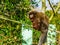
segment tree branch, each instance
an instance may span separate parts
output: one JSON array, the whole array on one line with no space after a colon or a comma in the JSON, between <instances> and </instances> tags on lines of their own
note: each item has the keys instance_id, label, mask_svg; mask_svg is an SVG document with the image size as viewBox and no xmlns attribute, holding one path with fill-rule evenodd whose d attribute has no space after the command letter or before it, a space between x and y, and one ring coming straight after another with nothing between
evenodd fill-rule
<instances>
[{"instance_id":1,"label":"tree branch","mask_svg":"<svg viewBox=\"0 0 60 45\"><path fill-rule=\"evenodd\" d=\"M49 23L51 21L53 17L57 12L60 6L60 2L59 2L57 7L55 11L54 10L50 2L50 0L48 0L49 3L51 8L52 8L53 13L49 19Z\"/></svg>"},{"instance_id":2,"label":"tree branch","mask_svg":"<svg viewBox=\"0 0 60 45\"><path fill-rule=\"evenodd\" d=\"M60 31L57 31L55 32L60 34Z\"/></svg>"},{"instance_id":3,"label":"tree branch","mask_svg":"<svg viewBox=\"0 0 60 45\"><path fill-rule=\"evenodd\" d=\"M20 22L18 21L13 20L6 18L5 17L0 15L0 19L6 20L9 21L20 24Z\"/></svg>"},{"instance_id":4,"label":"tree branch","mask_svg":"<svg viewBox=\"0 0 60 45\"><path fill-rule=\"evenodd\" d=\"M53 13L55 13L55 12L50 2L50 0L48 0L49 4L52 9Z\"/></svg>"},{"instance_id":5,"label":"tree branch","mask_svg":"<svg viewBox=\"0 0 60 45\"><path fill-rule=\"evenodd\" d=\"M50 0L48 0L49 4L52 9L53 13L49 19L49 23L55 14L55 12L50 2Z\"/></svg>"},{"instance_id":6,"label":"tree branch","mask_svg":"<svg viewBox=\"0 0 60 45\"><path fill-rule=\"evenodd\" d=\"M22 24L23 23L15 20L13 20L3 17L5 16L0 15L0 19L1 19L13 22L18 24ZM28 26L32 28L32 25L26 24L24 24L24 26ZM0 25L0 27L1 27L1 26Z\"/></svg>"},{"instance_id":7,"label":"tree branch","mask_svg":"<svg viewBox=\"0 0 60 45\"><path fill-rule=\"evenodd\" d=\"M57 12L60 7L60 2L59 2L57 7L55 11L56 14Z\"/></svg>"}]
</instances>

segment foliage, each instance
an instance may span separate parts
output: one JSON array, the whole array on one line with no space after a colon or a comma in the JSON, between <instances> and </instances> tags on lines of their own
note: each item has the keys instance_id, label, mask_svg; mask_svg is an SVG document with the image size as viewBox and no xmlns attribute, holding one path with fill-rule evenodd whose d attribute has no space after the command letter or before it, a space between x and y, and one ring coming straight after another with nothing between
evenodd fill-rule
<instances>
[{"instance_id":1,"label":"foliage","mask_svg":"<svg viewBox=\"0 0 60 45\"><path fill-rule=\"evenodd\" d=\"M29 0L0 0L0 45L18 45L16 44L20 45L22 43L20 42L25 42L21 40L23 39L21 39L22 37L21 32L22 28L21 30L22 24L24 24L29 23L31 23L27 21L29 21L27 15L29 13L26 13L30 10L29 3L30 5ZM26 22L27 23L25 23L25 22Z\"/></svg>"},{"instance_id":2,"label":"foliage","mask_svg":"<svg viewBox=\"0 0 60 45\"><path fill-rule=\"evenodd\" d=\"M49 24L49 26L48 31L49 29L47 36L47 45L56 45L56 33L55 29L56 31L56 26L52 24Z\"/></svg>"},{"instance_id":3,"label":"foliage","mask_svg":"<svg viewBox=\"0 0 60 45\"><path fill-rule=\"evenodd\" d=\"M16 44L20 45L21 43L22 42L27 43L23 40L22 39L21 31L22 29L21 28L23 23L25 29L26 27L27 29L31 28L31 24L32 24L28 17L28 11L32 8L30 7L30 1L28 0L0 0L0 45L4 45L2 44L9 45L18 45ZM60 11L59 4L58 6L54 5L53 6L54 9L58 8L57 13L56 11L54 12L56 12L51 21L50 24L55 24L57 28L57 30L60 30L60 13L58 13L59 9ZM40 33L39 31L35 31L33 28L33 43L38 42ZM45 11L46 15L50 18L50 17L53 13L53 11L52 10L49 10ZM31 3L34 4L31 6L35 6L34 5L36 3L35 7L38 7L38 3L40 2L34 2L32 1Z\"/></svg>"}]
</instances>

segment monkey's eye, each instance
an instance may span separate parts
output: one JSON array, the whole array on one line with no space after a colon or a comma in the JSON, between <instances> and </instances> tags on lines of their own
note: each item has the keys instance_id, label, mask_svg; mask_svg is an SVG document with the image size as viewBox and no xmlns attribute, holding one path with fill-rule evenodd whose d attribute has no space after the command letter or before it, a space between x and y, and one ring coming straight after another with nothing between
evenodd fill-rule
<instances>
[{"instance_id":1,"label":"monkey's eye","mask_svg":"<svg viewBox=\"0 0 60 45\"><path fill-rule=\"evenodd\" d=\"M32 23L34 20L34 19L30 19Z\"/></svg>"}]
</instances>

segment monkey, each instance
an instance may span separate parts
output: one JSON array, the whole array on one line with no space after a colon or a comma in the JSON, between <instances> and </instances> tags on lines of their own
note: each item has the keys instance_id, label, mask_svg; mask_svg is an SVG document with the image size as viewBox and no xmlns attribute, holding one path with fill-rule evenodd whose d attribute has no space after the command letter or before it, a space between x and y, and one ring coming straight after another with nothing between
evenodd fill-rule
<instances>
[{"instance_id":1,"label":"monkey","mask_svg":"<svg viewBox=\"0 0 60 45\"><path fill-rule=\"evenodd\" d=\"M40 31L41 31L41 36L40 36L38 45L41 45L45 43L47 39L48 28L49 24L49 20L48 16L43 13L44 12L39 12L35 10L31 10L29 13L29 18L31 21L34 29Z\"/></svg>"}]
</instances>

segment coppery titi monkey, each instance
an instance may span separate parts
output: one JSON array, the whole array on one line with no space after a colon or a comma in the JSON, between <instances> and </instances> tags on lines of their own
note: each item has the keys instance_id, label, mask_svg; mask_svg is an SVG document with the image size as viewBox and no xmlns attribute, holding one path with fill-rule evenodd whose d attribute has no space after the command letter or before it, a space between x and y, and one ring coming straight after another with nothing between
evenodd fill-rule
<instances>
[{"instance_id":1,"label":"coppery titi monkey","mask_svg":"<svg viewBox=\"0 0 60 45\"><path fill-rule=\"evenodd\" d=\"M36 11L37 10L33 10L29 12L29 17L32 23L34 29L40 31L41 31L41 35L39 39L39 44L37 45L41 45L46 42L47 35L49 23L49 19L48 19L47 15L44 14L44 13Z\"/></svg>"}]
</instances>

